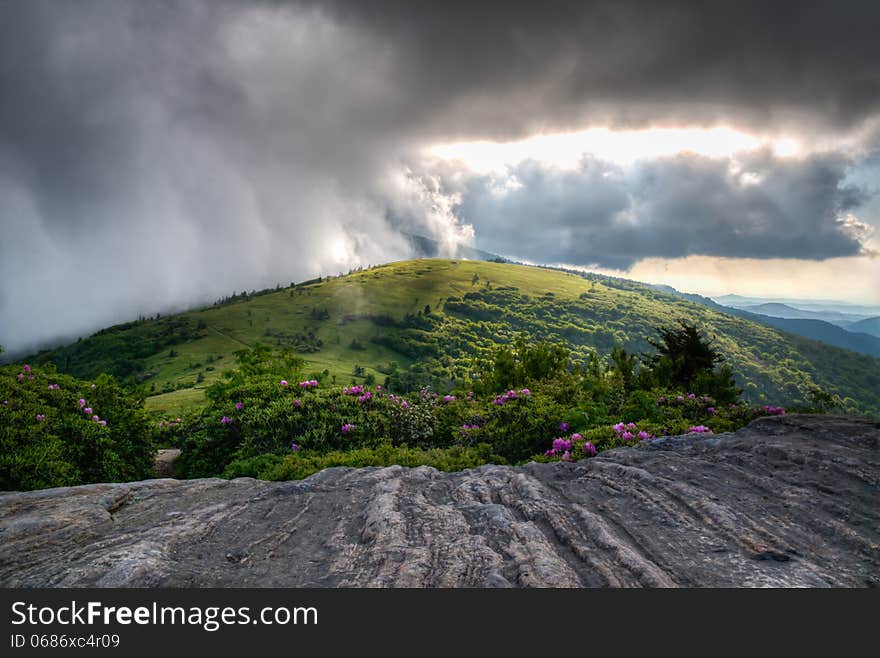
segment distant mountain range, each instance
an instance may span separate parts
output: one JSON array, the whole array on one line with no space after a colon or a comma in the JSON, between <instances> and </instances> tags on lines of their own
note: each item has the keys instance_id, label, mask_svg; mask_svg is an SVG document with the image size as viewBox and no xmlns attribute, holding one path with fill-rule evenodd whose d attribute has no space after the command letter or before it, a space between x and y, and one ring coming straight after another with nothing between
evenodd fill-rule
<instances>
[{"instance_id":1,"label":"distant mountain range","mask_svg":"<svg viewBox=\"0 0 880 658\"><path fill-rule=\"evenodd\" d=\"M715 302L727 307L734 308L769 317L804 320L817 320L832 324L851 332L868 334L880 338L880 306L859 305L827 300L792 300L752 298L735 295L725 295L713 298Z\"/></svg>"},{"instance_id":2,"label":"distant mountain range","mask_svg":"<svg viewBox=\"0 0 880 658\"><path fill-rule=\"evenodd\" d=\"M826 310L805 310L779 302L764 301L759 304L754 303L756 299L727 295L713 299L699 295L683 293L669 286L657 285L656 289L672 293L716 310L741 317L794 334L821 341L827 344L880 358L880 316L858 319L860 315L840 313L836 308L853 308L861 311L870 310L874 307L860 306L850 306L836 302L810 302ZM731 300L740 306L717 303L722 299ZM836 318L835 322L828 321L828 317ZM856 319L844 320L842 316ZM845 327L839 323L847 323Z\"/></svg>"},{"instance_id":3,"label":"distant mountain range","mask_svg":"<svg viewBox=\"0 0 880 658\"><path fill-rule=\"evenodd\" d=\"M848 325L861 320L867 319L864 315L860 315L829 310L818 311L798 308L785 304L772 302L754 305L743 305L736 308L754 313L780 318L820 320L841 326Z\"/></svg>"},{"instance_id":4,"label":"distant mountain range","mask_svg":"<svg viewBox=\"0 0 880 658\"><path fill-rule=\"evenodd\" d=\"M869 334L873 336L880 337L880 317L872 317L849 324L845 327L847 331Z\"/></svg>"},{"instance_id":5,"label":"distant mountain range","mask_svg":"<svg viewBox=\"0 0 880 658\"><path fill-rule=\"evenodd\" d=\"M799 310L811 312L835 312L847 315L858 316L862 318L880 316L880 305L869 305L844 302L833 300L802 299L790 298L770 298L748 297L732 294L719 296L714 296L713 300L722 305L739 308L764 304L782 304Z\"/></svg>"}]
</instances>

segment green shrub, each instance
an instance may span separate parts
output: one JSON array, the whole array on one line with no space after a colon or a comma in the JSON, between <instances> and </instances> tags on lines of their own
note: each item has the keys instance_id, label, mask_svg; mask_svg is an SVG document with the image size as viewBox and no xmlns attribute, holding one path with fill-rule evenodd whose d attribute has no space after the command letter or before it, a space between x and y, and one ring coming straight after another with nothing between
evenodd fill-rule
<instances>
[{"instance_id":1,"label":"green shrub","mask_svg":"<svg viewBox=\"0 0 880 658\"><path fill-rule=\"evenodd\" d=\"M91 384L55 372L52 367L7 366L0 368L0 490L25 490L99 482L131 481L148 477L153 473L154 457L153 427L143 410L143 401L120 387L112 376L102 374Z\"/></svg>"},{"instance_id":2,"label":"green shrub","mask_svg":"<svg viewBox=\"0 0 880 658\"><path fill-rule=\"evenodd\" d=\"M323 454L314 454L304 450L287 456L267 455L231 462L222 475L228 478L245 476L277 481L302 479L329 467L383 467L398 465L409 467L428 466L447 472L457 471L489 463L496 464L506 463L501 456L494 454L491 446L485 444L471 447L456 446L444 449L435 448L426 450L404 446L394 446L388 440L373 448L362 448L346 451L334 451Z\"/></svg>"}]
</instances>

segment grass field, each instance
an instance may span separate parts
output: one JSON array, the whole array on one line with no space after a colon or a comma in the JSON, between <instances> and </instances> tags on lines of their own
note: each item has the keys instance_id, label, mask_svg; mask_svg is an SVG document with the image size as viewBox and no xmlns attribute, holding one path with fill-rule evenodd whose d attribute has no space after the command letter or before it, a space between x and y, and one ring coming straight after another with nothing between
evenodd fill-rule
<instances>
[{"instance_id":1,"label":"grass field","mask_svg":"<svg viewBox=\"0 0 880 658\"><path fill-rule=\"evenodd\" d=\"M429 304L432 313L442 313L442 302L451 295L460 296L475 289L474 275L479 278L479 284L514 286L526 294L539 296L549 292L561 298L574 299L591 287L589 282L578 276L544 269L481 261L456 261L432 259L388 264L295 289L288 288L226 305L183 314L195 323L202 321L208 326L204 338L174 346L175 356L170 358L170 349L146 360L146 370L157 373L150 381L158 391L166 384L195 383L200 371L205 379L193 387L151 396L147 401L147 409L175 414L203 398L203 389L235 364L233 352L258 343L281 347L278 337L311 331L324 343L319 352L300 354L307 362L307 373L327 371L340 383L360 381L369 373L380 379L385 376L377 369L396 361L403 368L410 364L411 359L369 340L380 328L365 319L345 320L346 316L387 315L397 318L422 310ZM313 320L312 309L327 309L330 320ZM356 377L352 375L354 364L364 367L364 376ZM364 349L351 349L353 339L357 339Z\"/></svg>"}]
</instances>

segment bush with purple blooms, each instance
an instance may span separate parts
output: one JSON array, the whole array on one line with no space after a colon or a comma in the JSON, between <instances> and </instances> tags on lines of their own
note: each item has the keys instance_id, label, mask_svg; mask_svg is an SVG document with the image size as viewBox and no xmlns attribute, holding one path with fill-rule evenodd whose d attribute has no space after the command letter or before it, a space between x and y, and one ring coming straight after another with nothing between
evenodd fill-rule
<instances>
[{"instance_id":1,"label":"bush with purple blooms","mask_svg":"<svg viewBox=\"0 0 880 658\"><path fill-rule=\"evenodd\" d=\"M26 364L0 367L0 490L27 490L87 483L128 481L150 477L152 473L156 428L143 410L143 400L120 387L112 377L104 374L91 383L56 373L52 367L35 367Z\"/></svg>"},{"instance_id":2,"label":"bush with purple blooms","mask_svg":"<svg viewBox=\"0 0 880 658\"><path fill-rule=\"evenodd\" d=\"M508 383L501 391L487 390L485 383L441 393L427 389L402 395L384 386L351 385L342 387L314 386L319 380L299 380L297 369L230 373L208 389L209 405L190 427L177 468L185 477L213 476L226 472L230 463L267 465L266 454L288 459L295 444L297 460L340 451L372 450L383 444L427 450L491 446L492 454L509 463L521 463L531 459L575 461L614 447L636 446L661 436L710 431L717 433L733 430L770 411L739 404L727 404L699 390L640 389L640 377L629 377L631 391L615 373L598 365L579 371L566 368L562 350L518 345L515 351L498 354L488 380ZM619 352L615 368L634 361ZM302 381L300 386L278 385L282 381ZM542 380L529 377L532 371L546 374ZM250 363L256 367L259 359L251 354Z\"/></svg>"}]
</instances>

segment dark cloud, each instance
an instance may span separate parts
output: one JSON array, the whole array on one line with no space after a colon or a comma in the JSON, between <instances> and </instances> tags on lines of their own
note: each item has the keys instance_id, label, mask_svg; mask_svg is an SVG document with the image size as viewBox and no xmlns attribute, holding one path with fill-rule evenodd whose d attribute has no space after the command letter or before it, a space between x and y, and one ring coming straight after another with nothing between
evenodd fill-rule
<instances>
[{"instance_id":1,"label":"dark cloud","mask_svg":"<svg viewBox=\"0 0 880 658\"><path fill-rule=\"evenodd\" d=\"M790 129L796 124L827 128L852 126L876 114L880 105L880 71L877 66L876 26L880 20L880 5L874 1L810 2L747 0L740 2L656 2L652 0L599 0L485 3L381 2L320 2L321 7L333 6L338 19L384 38L397 51L395 74L408 97L416 100L415 115L427 110L445 135L510 137L542 130L577 128L586 123L627 126L673 122L729 123L764 129Z\"/></svg>"},{"instance_id":2,"label":"dark cloud","mask_svg":"<svg viewBox=\"0 0 880 658\"><path fill-rule=\"evenodd\" d=\"M464 180L449 179L448 192L460 195L459 216L475 226L479 247L540 262L554 262L624 269L647 257L678 258L694 254L731 257L823 259L861 254L864 227L848 215L870 198L860 187L845 184L849 161L837 155L818 155L803 159L777 159L766 151L738 155L736 160L684 155L640 162L626 169L587 157L576 171L564 171L528 161L510 169L505 175L477 176Z\"/></svg>"},{"instance_id":3,"label":"dark cloud","mask_svg":"<svg viewBox=\"0 0 880 658\"><path fill-rule=\"evenodd\" d=\"M259 287L407 255L410 250L399 229L432 235L451 248L468 237L435 175L403 175L402 168L428 142L509 136L590 125L720 121L759 128L832 132L849 129L878 113L878 72L875 54L876 3L740 3L705 9L711 3L602 2L546 3L235 2L231 0L174 2L20 0L0 4L0 343L19 350L62 335L74 336L135 315L191 305L238 289ZM595 251L634 250L643 234L611 225L606 236L599 229L621 207L673 230L673 208L694 234L683 237L687 253L710 249L711 235L696 212L733 211L675 183L654 184L675 165L642 166L639 181L605 179L593 163L569 181L524 168L519 172L545 203L513 194L535 211L547 207L561 234L534 232L517 242L549 255L558 241L596 245ZM729 193L743 211L773 222L809 257L820 257L820 240L827 252L850 253L858 246L825 214L853 202L818 178L798 188L806 170L767 189L815 195L792 201L756 190ZM472 190L467 218L500 234L519 217L502 218ZM747 236L771 232L749 219L730 250L775 249ZM706 163L686 175L711 185L725 176ZM794 220L799 202L804 218ZM633 190L654 190L641 198Z\"/></svg>"}]
</instances>

